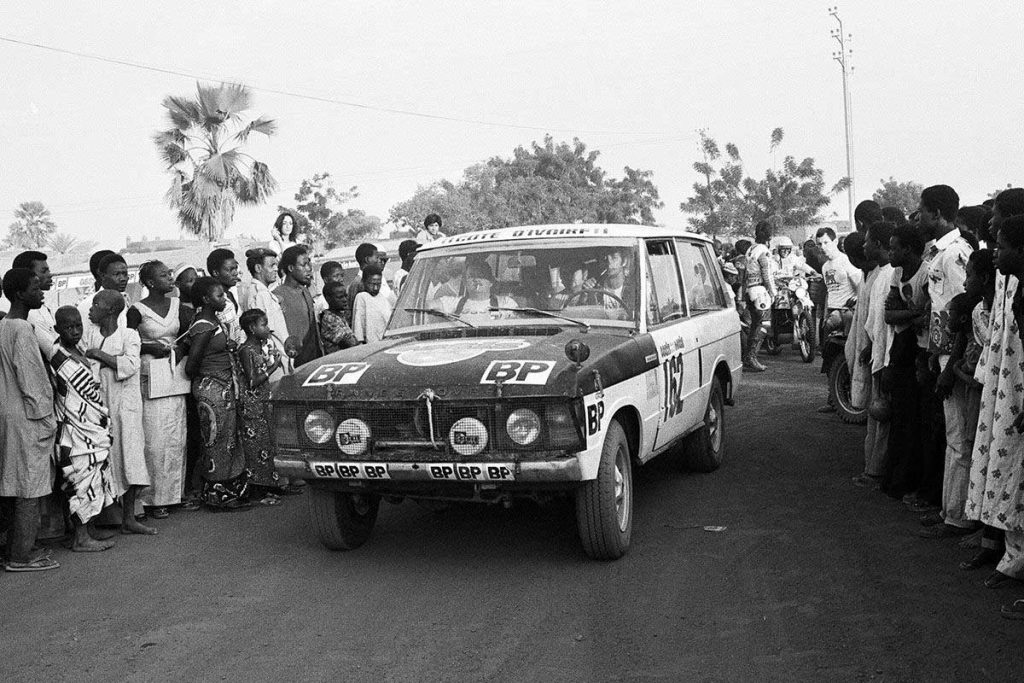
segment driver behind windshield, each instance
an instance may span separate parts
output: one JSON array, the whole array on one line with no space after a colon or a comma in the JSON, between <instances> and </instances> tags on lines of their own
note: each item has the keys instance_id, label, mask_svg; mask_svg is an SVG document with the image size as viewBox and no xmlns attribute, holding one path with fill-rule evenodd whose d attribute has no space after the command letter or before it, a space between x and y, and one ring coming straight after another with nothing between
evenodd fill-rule
<instances>
[{"instance_id":1,"label":"driver behind windshield","mask_svg":"<svg viewBox=\"0 0 1024 683\"><path fill-rule=\"evenodd\" d=\"M551 306L553 310L562 310L572 300L577 305L585 303L585 295L581 293L586 285L586 271L583 263L565 264L558 269L559 273L558 278L562 288L551 298Z\"/></svg>"},{"instance_id":2,"label":"driver behind windshield","mask_svg":"<svg viewBox=\"0 0 1024 683\"><path fill-rule=\"evenodd\" d=\"M632 308L636 299L636 288L634 280L630 275L630 250L626 248L615 248L606 253L603 259L604 263L604 268L596 279L591 277L587 282L587 289L597 289L612 296L597 294L596 297L601 299L601 305L608 311L619 311Z\"/></svg>"}]
</instances>

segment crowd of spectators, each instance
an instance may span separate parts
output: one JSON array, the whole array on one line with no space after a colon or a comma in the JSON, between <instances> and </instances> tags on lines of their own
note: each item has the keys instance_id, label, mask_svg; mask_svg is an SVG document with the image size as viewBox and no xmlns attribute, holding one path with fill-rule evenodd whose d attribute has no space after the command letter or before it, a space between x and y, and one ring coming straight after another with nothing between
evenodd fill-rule
<instances>
[{"instance_id":1,"label":"crowd of spectators","mask_svg":"<svg viewBox=\"0 0 1024 683\"><path fill-rule=\"evenodd\" d=\"M5 569L19 573L59 568L48 549L36 544L41 514L56 512L71 524L71 550L92 553L112 548L114 533L155 535L161 520L178 511L241 511L257 506L279 506L282 496L302 494L304 482L281 478L275 470L268 412L270 383L329 352L380 339L404 277L408 273L420 243L409 239L401 244L402 267L392 287L382 280L387 255L368 242L355 249L360 272L352 283L343 282L344 270L336 260L321 264L322 292L313 292L313 262L291 214L283 213L275 220L270 246L247 249L244 264L252 278L242 284L237 256L229 249L213 248L204 264L149 261L137 273L146 294L136 302L127 300L128 268L123 256L103 249L89 258L96 287L76 305L52 309L45 300L54 283L45 252L21 252L3 277L2 289L11 309L0 323L0 533L7 535L2 554ZM439 216L431 215L423 229L432 240L441 237Z\"/></svg>"},{"instance_id":2,"label":"crowd of spectators","mask_svg":"<svg viewBox=\"0 0 1024 683\"><path fill-rule=\"evenodd\" d=\"M916 535L929 539L958 539L960 548L974 550L957 565L963 571L990 569L982 584L989 590L1021 585L1024 575L1024 290L1019 284L1024 276L1024 188L1010 188L976 206L961 206L958 194L948 185L935 185L922 191L919 208L906 218L899 209L862 201L855 212L856 230L839 242L832 228L819 228L814 241L805 243L799 269L821 274L826 294L822 335L839 328L845 335L845 358L851 373L850 401L854 409L867 409L863 471L852 479L856 485L885 493L921 518ZM737 290L737 305L748 329L744 346L744 369L765 371L756 355L766 334L765 319L782 259L768 249L771 227L765 222L755 227L755 243L743 240L725 248L725 271ZM1003 605L1003 616L1024 620L1024 599ZM818 412L834 412L835 405L824 405Z\"/></svg>"}]
</instances>

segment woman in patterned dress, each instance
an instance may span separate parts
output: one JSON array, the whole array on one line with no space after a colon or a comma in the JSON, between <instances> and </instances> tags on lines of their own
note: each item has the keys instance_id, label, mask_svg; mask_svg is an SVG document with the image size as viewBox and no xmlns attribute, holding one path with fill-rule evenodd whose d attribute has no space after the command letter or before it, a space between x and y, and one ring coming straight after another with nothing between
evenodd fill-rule
<instances>
[{"instance_id":1,"label":"woman in patterned dress","mask_svg":"<svg viewBox=\"0 0 1024 683\"><path fill-rule=\"evenodd\" d=\"M985 581L986 587L997 588L1024 578L1024 432L1024 349L1021 320L1024 315L1024 289L1018 285L1024 274L1024 216L1005 220L999 228L996 265L1000 273L992 309L990 342L978 363L976 378L983 382L978 424L972 459L970 486L966 508L967 517L1004 531L1004 551L996 570Z\"/></svg>"},{"instance_id":2,"label":"woman in patterned dress","mask_svg":"<svg viewBox=\"0 0 1024 683\"><path fill-rule=\"evenodd\" d=\"M188 332L190 350L185 371L192 379L192 393L198 408L202 444L201 469L204 482L202 498L206 505L216 511L244 509L248 507L247 499L249 474L237 433L237 404L239 385L233 344L216 315L226 307L225 287L211 277L200 277L193 286L192 299L197 308L195 319Z\"/></svg>"}]
</instances>

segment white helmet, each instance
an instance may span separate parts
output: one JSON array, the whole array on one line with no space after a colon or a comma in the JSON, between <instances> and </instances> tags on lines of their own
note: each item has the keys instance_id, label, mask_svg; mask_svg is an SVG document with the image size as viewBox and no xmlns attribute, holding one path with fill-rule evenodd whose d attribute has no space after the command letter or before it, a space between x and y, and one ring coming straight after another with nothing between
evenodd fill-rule
<instances>
[{"instance_id":1,"label":"white helmet","mask_svg":"<svg viewBox=\"0 0 1024 683\"><path fill-rule=\"evenodd\" d=\"M795 247L790 237L783 235L777 238L775 246L779 249L787 248L792 249Z\"/></svg>"}]
</instances>

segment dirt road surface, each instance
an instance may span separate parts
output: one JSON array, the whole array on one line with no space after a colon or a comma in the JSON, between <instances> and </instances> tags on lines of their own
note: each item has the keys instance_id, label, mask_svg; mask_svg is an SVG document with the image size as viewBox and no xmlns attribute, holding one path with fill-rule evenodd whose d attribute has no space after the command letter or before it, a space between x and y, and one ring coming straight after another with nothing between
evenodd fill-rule
<instances>
[{"instance_id":1,"label":"dirt road surface","mask_svg":"<svg viewBox=\"0 0 1024 683\"><path fill-rule=\"evenodd\" d=\"M727 410L727 463L711 476L686 473L664 458L638 471L635 528L631 552L618 562L591 562L580 552L570 504L518 505L510 509L464 506L436 514L415 504L383 505L374 538L357 552L333 553L320 548L307 528L304 496L288 498L283 506L230 514L178 513L159 524L159 537L120 537L115 550L91 556L56 550L61 570L39 574L0 574L0 680L305 680L428 681L436 680L591 681L883 680L887 681L1024 680L1024 623L1000 619L999 604L1024 595L1024 587L990 591L981 585L985 572L962 572L955 565L970 554L953 542L915 539L916 517L880 494L854 487L849 480L860 471L862 430L813 411L825 397L823 376L787 349L764 374L745 377L737 407Z\"/></svg>"}]
</instances>

